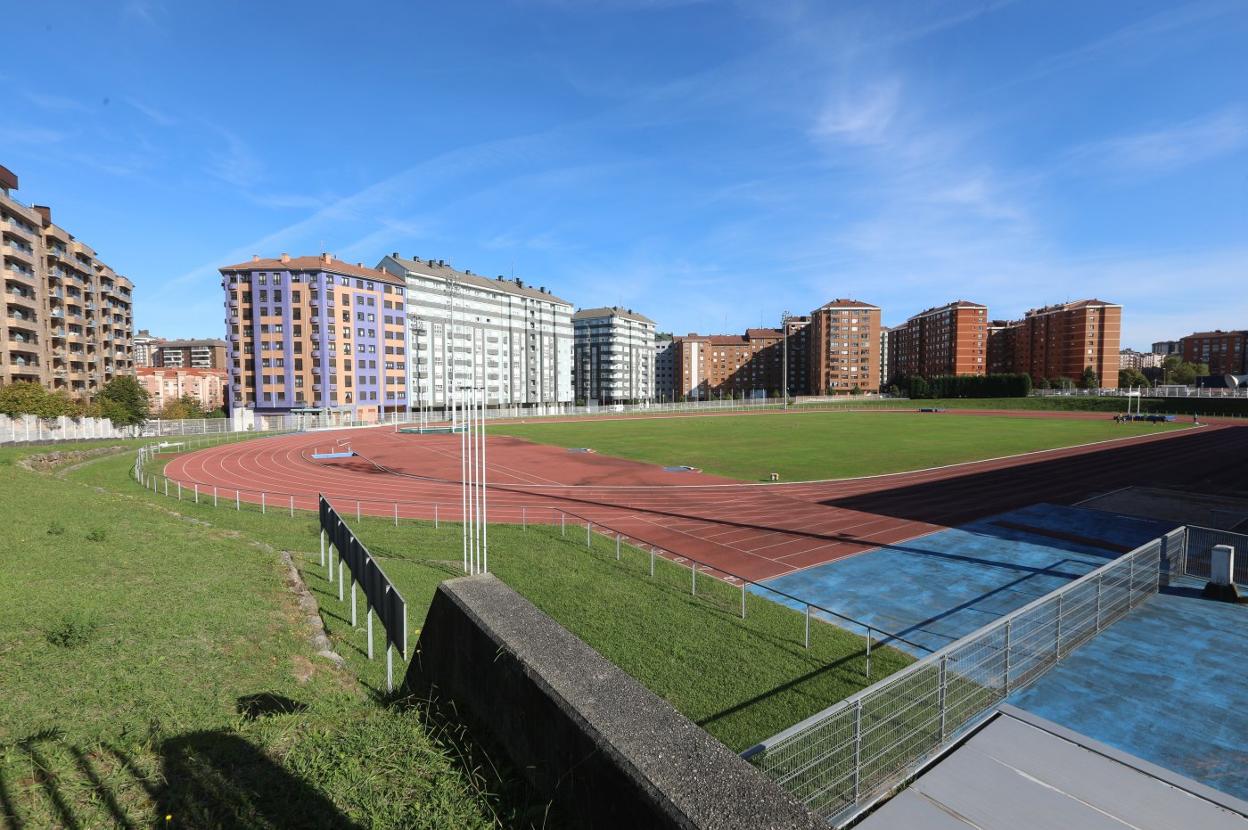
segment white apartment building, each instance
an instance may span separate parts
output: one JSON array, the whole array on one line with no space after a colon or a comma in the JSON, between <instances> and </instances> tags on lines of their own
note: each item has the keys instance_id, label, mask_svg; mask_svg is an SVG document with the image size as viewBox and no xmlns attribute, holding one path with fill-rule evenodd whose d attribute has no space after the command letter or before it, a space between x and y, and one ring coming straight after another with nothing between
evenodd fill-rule
<instances>
[{"instance_id":1,"label":"white apartment building","mask_svg":"<svg viewBox=\"0 0 1248 830\"><path fill-rule=\"evenodd\" d=\"M608 404L653 400L655 393L655 323L645 316L628 309L605 307L577 311L572 317L575 339L574 385L577 399Z\"/></svg>"},{"instance_id":2,"label":"white apartment building","mask_svg":"<svg viewBox=\"0 0 1248 830\"><path fill-rule=\"evenodd\" d=\"M408 401L412 409L447 407L451 400L447 393L455 387L485 386L488 406L547 406L571 403L573 397L572 376L573 348L572 305L541 288L526 286L520 279L489 278L453 269L442 260L405 259L396 253L383 258L377 267L405 279L408 353Z\"/></svg>"}]
</instances>

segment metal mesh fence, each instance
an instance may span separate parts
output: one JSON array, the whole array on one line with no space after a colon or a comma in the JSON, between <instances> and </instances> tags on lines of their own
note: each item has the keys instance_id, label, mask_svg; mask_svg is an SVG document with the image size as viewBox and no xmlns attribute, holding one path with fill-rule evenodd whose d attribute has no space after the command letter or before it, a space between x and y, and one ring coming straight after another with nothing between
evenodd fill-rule
<instances>
[{"instance_id":1,"label":"metal mesh fence","mask_svg":"<svg viewBox=\"0 0 1248 830\"><path fill-rule=\"evenodd\" d=\"M1181 546L1183 528L1154 540L907 667L902 671L775 736L747 755L769 776L814 811L837 824L855 816L859 810L902 781L953 740L971 728L1014 691L1037 679L1061 658L1158 591L1166 547Z\"/></svg>"},{"instance_id":2,"label":"metal mesh fence","mask_svg":"<svg viewBox=\"0 0 1248 830\"><path fill-rule=\"evenodd\" d=\"M1248 535L1197 526L1190 526L1187 533L1185 549L1185 573L1190 576L1206 579L1211 578L1211 570L1212 548L1217 545L1231 545L1235 551L1235 561L1233 573L1233 581L1242 585L1248 585Z\"/></svg>"}]
</instances>

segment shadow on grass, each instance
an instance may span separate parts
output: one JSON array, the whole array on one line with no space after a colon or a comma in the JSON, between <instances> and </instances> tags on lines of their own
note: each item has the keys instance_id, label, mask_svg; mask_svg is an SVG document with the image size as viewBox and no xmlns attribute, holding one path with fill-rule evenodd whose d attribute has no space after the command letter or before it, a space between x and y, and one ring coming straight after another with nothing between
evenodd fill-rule
<instances>
[{"instance_id":1,"label":"shadow on grass","mask_svg":"<svg viewBox=\"0 0 1248 830\"><path fill-rule=\"evenodd\" d=\"M451 700L438 699L436 692L419 679L419 674L409 670L401 686L391 695L375 694L380 702L418 718L433 744L442 750L477 791L489 799L502 827L554 830L568 826L553 803L530 785L508 759L502 748L482 729L475 729Z\"/></svg>"},{"instance_id":2,"label":"shadow on grass","mask_svg":"<svg viewBox=\"0 0 1248 830\"><path fill-rule=\"evenodd\" d=\"M0 825L14 830L50 826L74 829L101 825L101 812L107 815L106 825L124 828L148 827L327 828L331 830L354 830L361 827L339 811L329 799L282 767L244 737L226 730L192 732L166 740L156 747L161 773L146 773L126 750L113 746L97 747L91 751L65 741L58 731L36 733L5 748L28 763L32 775L6 781L6 768L0 767ZM302 704L272 695L261 695L240 699L240 704L272 707L270 714L298 711ZM19 812L15 791L27 815ZM146 796L136 798L134 784Z\"/></svg>"}]
</instances>

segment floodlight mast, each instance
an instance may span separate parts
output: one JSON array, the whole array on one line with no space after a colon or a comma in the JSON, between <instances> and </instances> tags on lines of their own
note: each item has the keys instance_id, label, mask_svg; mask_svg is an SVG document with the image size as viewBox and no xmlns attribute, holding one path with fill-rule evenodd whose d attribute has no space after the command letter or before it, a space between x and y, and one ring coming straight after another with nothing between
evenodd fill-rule
<instances>
[{"instance_id":1,"label":"floodlight mast","mask_svg":"<svg viewBox=\"0 0 1248 830\"><path fill-rule=\"evenodd\" d=\"M788 323L790 313L787 309L782 312L783 361L782 378L782 388L784 399L783 409L787 410L788 406L789 388L789 383L787 367L787 351Z\"/></svg>"}]
</instances>

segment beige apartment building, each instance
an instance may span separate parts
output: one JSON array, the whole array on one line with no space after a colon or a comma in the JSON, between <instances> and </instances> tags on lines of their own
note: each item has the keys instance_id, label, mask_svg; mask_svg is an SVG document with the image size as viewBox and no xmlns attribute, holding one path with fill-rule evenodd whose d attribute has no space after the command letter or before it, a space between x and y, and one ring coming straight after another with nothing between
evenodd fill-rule
<instances>
[{"instance_id":1,"label":"beige apartment building","mask_svg":"<svg viewBox=\"0 0 1248 830\"><path fill-rule=\"evenodd\" d=\"M164 406L183 397L189 397L199 402L202 408L209 411L223 407L225 400L225 392L229 384L228 371L223 368L171 368L141 367L136 370L138 382L148 392L150 408L153 413L159 413Z\"/></svg>"},{"instance_id":2,"label":"beige apartment building","mask_svg":"<svg viewBox=\"0 0 1248 830\"><path fill-rule=\"evenodd\" d=\"M0 305L0 385L18 381L35 381L54 391L64 390L75 398L90 397L116 375L133 373L131 340L133 284L96 258L95 251L53 222L51 209L45 206L28 206L18 201L12 192L18 189L18 177L0 165L0 273L4 282Z\"/></svg>"}]
</instances>

